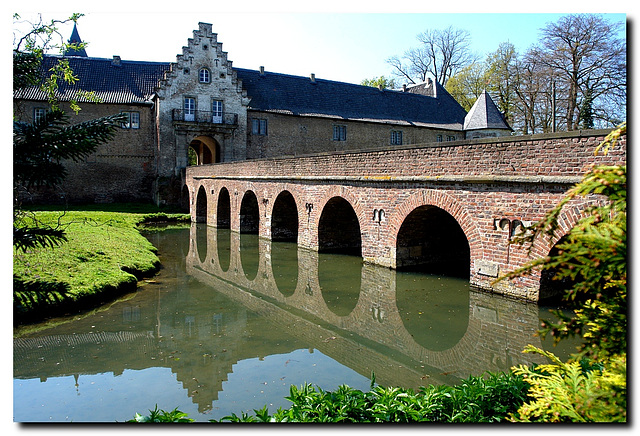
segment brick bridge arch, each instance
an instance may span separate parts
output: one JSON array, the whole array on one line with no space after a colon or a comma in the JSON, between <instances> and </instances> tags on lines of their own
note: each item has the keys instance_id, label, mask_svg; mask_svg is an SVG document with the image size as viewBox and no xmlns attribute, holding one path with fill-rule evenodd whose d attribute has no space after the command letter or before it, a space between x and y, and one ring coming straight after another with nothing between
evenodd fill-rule
<instances>
[{"instance_id":1,"label":"brick bridge arch","mask_svg":"<svg viewBox=\"0 0 640 436\"><path fill-rule=\"evenodd\" d=\"M484 255L484 251L479 232L470 215L456 198L442 191L427 189L412 194L398 206L395 210L390 213L389 224L389 232L390 236L389 245L392 247L397 247L399 231L410 214L417 209L423 206L434 206L443 210L453 217L458 224L465 235L470 248L470 259L481 259ZM395 257L392 266L396 266Z\"/></svg>"},{"instance_id":2,"label":"brick bridge arch","mask_svg":"<svg viewBox=\"0 0 640 436\"><path fill-rule=\"evenodd\" d=\"M333 185L325 188L321 196L316 198L313 203L313 209L311 215L313 218L309 229L311 233L311 246L318 249L320 242L319 238L320 220L329 202L335 198L340 198L346 201L351 207L356 217L358 222L360 246L363 250L362 236L362 232L365 221L365 212L358 200L358 196L352 187L346 186L337 186Z\"/></svg>"}]
</instances>

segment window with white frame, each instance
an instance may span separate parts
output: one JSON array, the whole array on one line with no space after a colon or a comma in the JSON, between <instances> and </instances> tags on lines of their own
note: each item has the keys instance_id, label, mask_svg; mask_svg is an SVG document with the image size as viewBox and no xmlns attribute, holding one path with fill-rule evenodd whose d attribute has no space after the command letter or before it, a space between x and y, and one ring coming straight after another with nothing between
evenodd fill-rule
<instances>
[{"instance_id":1,"label":"window with white frame","mask_svg":"<svg viewBox=\"0 0 640 436\"><path fill-rule=\"evenodd\" d=\"M195 121L195 111L196 103L195 98L189 97L185 97L184 100L184 121Z\"/></svg>"},{"instance_id":2,"label":"window with white frame","mask_svg":"<svg viewBox=\"0 0 640 436\"><path fill-rule=\"evenodd\" d=\"M254 118L253 120L252 118L252 134L257 135L267 135L267 120L265 119L258 119Z\"/></svg>"},{"instance_id":3,"label":"window with white frame","mask_svg":"<svg viewBox=\"0 0 640 436\"><path fill-rule=\"evenodd\" d=\"M441 135L437 135L436 141L439 142L443 142L443 136Z\"/></svg>"},{"instance_id":4,"label":"window with white frame","mask_svg":"<svg viewBox=\"0 0 640 436\"><path fill-rule=\"evenodd\" d=\"M346 141L346 126L342 125L334 125L333 128L333 140L336 141Z\"/></svg>"},{"instance_id":5,"label":"window with white frame","mask_svg":"<svg viewBox=\"0 0 640 436\"><path fill-rule=\"evenodd\" d=\"M402 135L402 131L391 131L391 135L390 142L391 145L402 145L403 141Z\"/></svg>"},{"instance_id":6,"label":"window with white frame","mask_svg":"<svg viewBox=\"0 0 640 436\"><path fill-rule=\"evenodd\" d=\"M44 108L34 108L33 116L34 118L34 122L38 122L44 118L46 113L46 109Z\"/></svg>"},{"instance_id":7,"label":"window with white frame","mask_svg":"<svg viewBox=\"0 0 640 436\"><path fill-rule=\"evenodd\" d=\"M212 122L218 124L222 123L223 121L223 101L219 100L212 100Z\"/></svg>"},{"instance_id":8,"label":"window with white frame","mask_svg":"<svg viewBox=\"0 0 640 436\"><path fill-rule=\"evenodd\" d=\"M202 83L210 83L210 77L211 79L210 71L206 68L202 68L199 72L199 82Z\"/></svg>"},{"instance_id":9,"label":"window with white frame","mask_svg":"<svg viewBox=\"0 0 640 436\"><path fill-rule=\"evenodd\" d=\"M453 135L447 135L447 139L448 143L450 141L455 141L456 139L457 138Z\"/></svg>"},{"instance_id":10,"label":"window with white frame","mask_svg":"<svg viewBox=\"0 0 640 436\"><path fill-rule=\"evenodd\" d=\"M133 111L131 112L123 112L124 115L126 115L126 119L121 124L121 128L126 129L140 129L140 113Z\"/></svg>"}]
</instances>

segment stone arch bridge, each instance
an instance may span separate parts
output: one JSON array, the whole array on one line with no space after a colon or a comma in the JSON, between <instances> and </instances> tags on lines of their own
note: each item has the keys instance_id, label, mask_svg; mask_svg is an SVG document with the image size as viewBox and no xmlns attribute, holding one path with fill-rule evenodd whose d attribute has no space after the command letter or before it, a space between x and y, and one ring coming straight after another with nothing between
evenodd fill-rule
<instances>
[{"instance_id":1,"label":"stone arch bridge","mask_svg":"<svg viewBox=\"0 0 640 436\"><path fill-rule=\"evenodd\" d=\"M242 233L255 233L270 240L289 240L311 250L341 252L362 256L363 261L391 268L420 268L425 271L469 276L471 286L532 301L541 299L539 274L493 283L497 277L522 265L529 259L547 255L552 247L599 198L576 199L563 210L560 221L560 230L553 240L539 239L529 254L527 247L510 244L511 238L529 224L542 218L582 176L591 165L626 164L626 136L606 155L595 155L594 150L610 131L591 130L548 134L481 139L347 152L336 152L290 157L242 161L187 167L185 188L188 194L192 220Z\"/></svg>"}]
</instances>

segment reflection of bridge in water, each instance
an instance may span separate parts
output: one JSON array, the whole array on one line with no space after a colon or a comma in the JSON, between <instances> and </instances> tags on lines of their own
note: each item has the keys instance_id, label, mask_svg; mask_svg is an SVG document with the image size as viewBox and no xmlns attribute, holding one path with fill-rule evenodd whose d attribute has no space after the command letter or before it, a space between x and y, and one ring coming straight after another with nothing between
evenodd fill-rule
<instances>
[{"instance_id":1,"label":"reflection of bridge in water","mask_svg":"<svg viewBox=\"0 0 640 436\"><path fill-rule=\"evenodd\" d=\"M343 306L335 307L327 296L327 287L321 283L322 269L317 252L293 246L294 254L282 252L270 240L204 226L192 228L191 246L187 260L187 270L190 275L239 300L251 310L270 317L282 325L296 324L291 334L311 340L323 336L314 330L322 326L338 340L325 341L318 349L368 377L375 367L377 380L382 384L393 384L404 361L424 364L431 383L450 382L446 375L464 378L471 374L478 375L478 367L488 371L506 371L514 364L540 362L535 355L522 355L522 351L528 343L541 344L534 335L539 326L539 309L537 305L479 292L466 291L468 317L461 327L459 318L447 320L445 316L435 324L425 320L421 326L431 326L431 332L425 332L418 323L409 321L398 308L411 306L412 301L398 301L396 290L398 273L390 269L368 264L361 265L360 287L348 312ZM253 265L244 258L252 255L243 246L243 238L253 239L259 245L260 259L257 269L245 270L245 266ZM442 350L442 344L429 344L429 335L437 336L445 330L458 331L459 339ZM286 262L297 262L297 273L288 278L273 274L280 262ZM393 355L396 361L390 365L379 365L379 359L387 359L375 350L385 348L385 355ZM415 382L421 378L415 374L407 377ZM302 329L300 323L306 319L307 329Z\"/></svg>"},{"instance_id":2,"label":"reflection of bridge in water","mask_svg":"<svg viewBox=\"0 0 640 436\"><path fill-rule=\"evenodd\" d=\"M190 239L153 240L162 255L181 245L177 263L163 262L165 267L155 283L146 284L141 291L115 303L108 309L48 330L44 334L14 339L14 377L22 379L38 378L43 382L50 378L73 375L76 381L84 375L105 374L121 375L127 370L144 370L150 368L169 368L202 414L211 410L238 362L302 349L317 350L368 378L374 371L378 384L416 388L425 384L455 383L458 379L488 371L507 371L513 364L538 362L538 356L520 353L528 342L540 346L539 338L533 336L539 324L538 305L479 292L448 290L458 301L456 308L444 306L445 298L420 302L404 282L406 276L386 268L363 264L357 257L341 257L346 265L352 259L357 266L350 291L338 293L343 285L329 282L322 255L292 244L278 244L256 236L192 225ZM422 320L418 314L428 304L441 304L443 317ZM463 314L463 322L449 320L445 313L450 309ZM266 345L263 332L269 330L277 339ZM292 271L282 267L286 263L297 265Z\"/></svg>"}]
</instances>

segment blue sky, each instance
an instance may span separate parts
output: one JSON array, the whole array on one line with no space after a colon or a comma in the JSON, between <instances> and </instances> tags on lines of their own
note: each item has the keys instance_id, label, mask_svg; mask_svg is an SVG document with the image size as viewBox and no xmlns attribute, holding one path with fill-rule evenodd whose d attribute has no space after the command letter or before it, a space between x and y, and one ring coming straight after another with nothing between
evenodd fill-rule
<instances>
[{"instance_id":1,"label":"blue sky","mask_svg":"<svg viewBox=\"0 0 640 436\"><path fill-rule=\"evenodd\" d=\"M483 57L496 49L501 42L510 41L520 51L524 51L538 39L540 28L569 12L539 13L522 12L512 13L442 13L432 6L403 4L404 8L419 11L411 14L397 12L386 2L357 2L327 0L319 11L318 5L305 7L303 2L244 0L244 12L210 1L211 6L199 6L196 13L152 7L144 3L136 4L112 0L106 4L68 7L63 2L43 3L38 9L37 2L30 4L30 11L18 11L24 18L33 17L38 11L46 19L67 17L73 12L86 13L77 26L81 37L88 44L88 56L109 58L116 54L127 60L173 62L200 21L210 23L235 67L257 69L263 65L267 71L306 76L313 72L319 78L357 83L363 79L390 75L391 69L385 60L394 55L401 55L408 49L419 45L415 36L428 29L441 29L451 26L469 31L472 38L472 49ZM606 14L613 21L625 22L625 13ZM565 1L564 8L577 12L591 12L588 7L572 8ZM61 33L68 35L72 29L63 29Z\"/></svg>"}]
</instances>

